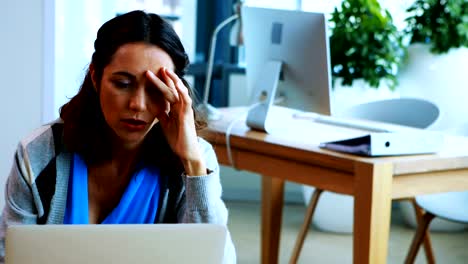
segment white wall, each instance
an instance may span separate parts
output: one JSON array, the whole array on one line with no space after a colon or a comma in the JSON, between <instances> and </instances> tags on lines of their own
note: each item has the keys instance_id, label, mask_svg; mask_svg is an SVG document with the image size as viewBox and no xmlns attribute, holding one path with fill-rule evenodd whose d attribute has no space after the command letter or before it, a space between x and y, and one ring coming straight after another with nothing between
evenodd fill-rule
<instances>
[{"instance_id":1,"label":"white wall","mask_svg":"<svg viewBox=\"0 0 468 264\"><path fill-rule=\"evenodd\" d=\"M191 62L195 61L195 49L196 35L195 37L196 31L196 20L197 0L184 0L180 2L182 7L181 24L182 29L181 36L181 40L186 52L188 55Z\"/></svg>"},{"instance_id":2,"label":"white wall","mask_svg":"<svg viewBox=\"0 0 468 264\"><path fill-rule=\"evenodd\" d=\"M4 183L12 164L14 151L20 139L41 123L42 106L41 102L43 87L43 73L44 69L43 60L43 1L17 0L13 1L2 1L2 14L0 18L0 34L1 38L0 45L0 73L2 97L0 107L0 123L2 127L0 134L0 207L3 208L4 202Z\"/></svg>"}]
</instances>

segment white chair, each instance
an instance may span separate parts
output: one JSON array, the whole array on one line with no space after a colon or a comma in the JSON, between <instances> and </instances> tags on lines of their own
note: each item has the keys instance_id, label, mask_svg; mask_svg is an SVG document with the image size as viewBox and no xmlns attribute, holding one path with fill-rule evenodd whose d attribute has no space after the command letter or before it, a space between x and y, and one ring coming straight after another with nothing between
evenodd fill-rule
<instances>
[{"instance_id":1,"label":"white chair","mask_svg":"<svg viewBox=\"0 0 468 264\"><path fill-rule=\"evenodd\" d=\"M468 192L451 192L449 193L445 193L417 196L415 199L415 204L419 209L422 214L419 220L416 232L404 264L410 264L414 262L421 244L429 235L428 228L434 218L438 217L455 223L468 224ZM453 129L449 129L448 132L459 135L468 136L468 123L466 123ZM434 262L433 258L431 263Z\"/></svg>"},{"instance_id":2,"label":"white chair","mask_svg":"<svg viewBox=\"0 0 468 264\"><path fill-rule=\"evenodd\" d=\"M384 122L414 127L423 129L428 127L438 119L440 112L437 106L431 102L425 100L413 98L397 98L393 99L382 100L356 105L345 111L336 115L338 116ZM328 192L308 186L303 186L305 200L308 201L308 205L304 221L297 238L290 263L296 263L298 258L309 226L316 209L321 221L313 222L318 228L326 231L351 233L353 225L353 197L345 195ZM425 240L426 253L430 254L430 242L428 236ZM324 197L319 204L319 199L322 193ZM337 211L335 205L339 205L340 209ZM346 222L340 226L342 221ZM335 214L341 214L339 217Z\"/></svg>"},{"instance_id":3,"label":"white chair","mask_svg":"<svg viewBox=\"0 0 468 264\"><path fill-rule=\"evenodd\" d=\"M433 103L425 100L414 98L396 98L394 99L381 100L357 105L352 107L347 111L337 114L340 116L390 123L412 127L419 128L427 128L436 121L440 113L439 108Z\"/></svg>"},{"instance_id":4,"label":"white chair","mask_svg":"<svg viewBox=\"0 0 468 264\"><path fill-rule=\"evenodd\" d=\"M436 217L430 224L428 230L436 232L461 232L468 229L468 224L464 223L446 220L440 217ZM404 223L411 227L416 228L418 227L417 219L416 219L414 211L414 204L410 201L400 201L399 207ZM461 136L468 136L468 122L462 122L460 121L450 127L440 127L439 123L440 117L436 125L429 128L432 130L440 130L442 129L444 133L449 134Z\"/></svg>"}]
</instances>

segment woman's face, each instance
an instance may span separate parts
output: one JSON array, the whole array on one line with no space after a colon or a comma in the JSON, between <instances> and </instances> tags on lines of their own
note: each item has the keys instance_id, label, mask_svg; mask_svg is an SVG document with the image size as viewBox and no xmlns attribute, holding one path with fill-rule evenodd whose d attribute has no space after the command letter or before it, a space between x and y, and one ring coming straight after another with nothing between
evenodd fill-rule
<instances>
[{"instance_id":1,"label":"woman's face","mask_svg":"<svg viewBox=\"0 0 468 264\"><path fill-rule=\"evenodd\" d=\"M130 43L122 46L116 51L111 61L104 69L101 81L98 89L102 111L106 121L117 137L118 142L122 143L125 148L134 148L140 146L146 136L150 130L158 121L157 116L161 113L165 111L166 103L161 93L147 78L145 72L148 70L160 77L159 71L164 67L174 71L174 65L171 58L167 53L157 46L144 43ZM94 75L92 70L93 81L96 85Z\"/></svg>"}]
</instances>

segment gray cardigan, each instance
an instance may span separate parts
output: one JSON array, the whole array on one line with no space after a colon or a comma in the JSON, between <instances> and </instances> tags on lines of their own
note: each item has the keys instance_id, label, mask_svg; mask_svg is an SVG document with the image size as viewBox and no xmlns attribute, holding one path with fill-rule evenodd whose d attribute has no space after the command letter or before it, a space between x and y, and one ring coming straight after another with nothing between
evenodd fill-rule
<instances>
[{"instance_id":1,"label":"gray cardigan","mask_svg":"<svg viewBox=\"0 0 468 264\"><path fill-rule=\"evenodd\" d=\"M5 245L5 237L7 226L14 224L63 224L72 158L72 153L66 151L62 141L63 123L55 122L37 129L19 143L14 159L14 163L6 183L5 192L5 206L1 217L0 230L0 263L4 263ZM188 177L184 175L170 175L162 179L161 194L159 201L156 223L213 223L227 225L228 212L225 205L221 198L221 187L219 175L219 166L214 151L209 143L200 138L199 143L206 161L206 166L210 169L207 175L195 177ZM236 263L234 246L229 235L228 236L225 251L225 263Z\"/></svg>"}]
</instances>

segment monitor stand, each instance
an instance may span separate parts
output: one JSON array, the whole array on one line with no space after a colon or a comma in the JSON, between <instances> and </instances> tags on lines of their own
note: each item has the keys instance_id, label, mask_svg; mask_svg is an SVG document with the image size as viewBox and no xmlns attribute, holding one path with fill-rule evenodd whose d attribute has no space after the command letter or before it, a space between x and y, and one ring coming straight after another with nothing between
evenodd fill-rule
<instances>
[{"instance_id":1,"label":"monitor stand","mask_svg":"<svg viewBox=\"0 0 468 264\"><path fill-rule=\"evenodd\" d=\"M272 60L267 62L261 73L256 81L253 92L253 99L252 101L254 106L249 110L246 122L249 127L253 129L263 131L268 133L271 126L271 119L269 114L275 98L278 82L280 76L282 65L281 61Z\"/></svg>"}]
</instances>

